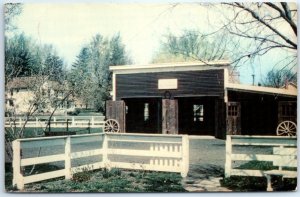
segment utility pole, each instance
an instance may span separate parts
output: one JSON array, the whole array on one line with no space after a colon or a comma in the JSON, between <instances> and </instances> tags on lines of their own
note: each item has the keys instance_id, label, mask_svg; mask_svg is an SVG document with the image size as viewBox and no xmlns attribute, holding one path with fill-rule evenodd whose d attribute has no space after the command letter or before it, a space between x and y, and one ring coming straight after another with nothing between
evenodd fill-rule
<instances>
[{"instance_id":1,"label":"utility pole","mask_svg":"<svg viewBox=\"0 0 300 197\"><path fill-rule=\"evenodd\" d=\"M250 75L252 76L252 85L254 85L255 79L255 74Z\"/></svg>"}]
</instances>

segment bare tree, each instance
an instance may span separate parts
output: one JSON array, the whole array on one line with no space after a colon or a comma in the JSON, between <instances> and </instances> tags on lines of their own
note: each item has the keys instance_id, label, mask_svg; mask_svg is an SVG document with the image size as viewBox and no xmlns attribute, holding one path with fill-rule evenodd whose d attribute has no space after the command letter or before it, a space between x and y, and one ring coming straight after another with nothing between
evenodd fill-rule
<instances>
[{"instance_id":1,"label":"bare tree","mask_svg":"<svg viewBox=\"0 0 300 197\"><path fill-rule=\"evenodd\" d=\"M263 85L266 86L279 88L284 86L288 83L291 82L296 83L297 81L296 73L294 73L290 70L289 69L285 69L277 70L274 69L268 72L266 77L264 81L263 79Z\"/></svg>"},{"instance_id":2,"label":"bare tree","mask_svg":"<svg viewBox=\"0 0 300 197\"><path fill-rule=\"evenodd\" d=\"M221 5L216 5L214 6L218 11L223 13L223 25L216 33L220 35L224 34L224 32L232 34L231 42L232 42L231 48L232 64L236 65L245 63L247 60L253 61L253 59L258 58L265 55L272 50L279 50L287 52L290 55L277 62L282 66L291 67L296 66L297 52L297 9L295 3L278 2L278 3L265 2L261 3L244 3L237 2L233 3L224 3Z\"/></svg>"},{"instance_id":3,"label":"bare tree","mask_svg":"<svg viewBox=\"0 0 300 197\"><path fill-rule=\"evenodd\" d=\"M272 50L281 55L274 58L277 61L274 66L278 66L289 69L297 66L297 8L295 3L279 2L270 2L248 3L237 2L229 3L203 3L197 4L203 7L213 14L213 20L207 14L207 23L210 28L201 30L197 32L201 37L214 42L218 40L223 41L220 43L226 43L226 47L220 47L220 45L215 45L222 51L226 52L226 56L231 60L231 66L236 67L252 64L256 61L266 57ZM171 5L172 10L181 5L180 4ZM205 62L205 59L198 58L198 60Z\"/></svg>"},{"instance_id":4,"label":"bare tree","mask_svg":"<svg viewBox=\"0 0 300 197\"><path fill-rule=\"evenodd\" d=\"M225 36L218 38L213 39L215 40L209 40L207 36L195 31L191 30L185 30L181 35L177 36L171 33L170 33L163 38L165 38L162 42L160 50L156 54L152 61L155 63L160 62L179 61L201 61L205 63L209 61L224 59L227 59L226 48L228 44L228 40Z\"/></svg>"}]
</instances>

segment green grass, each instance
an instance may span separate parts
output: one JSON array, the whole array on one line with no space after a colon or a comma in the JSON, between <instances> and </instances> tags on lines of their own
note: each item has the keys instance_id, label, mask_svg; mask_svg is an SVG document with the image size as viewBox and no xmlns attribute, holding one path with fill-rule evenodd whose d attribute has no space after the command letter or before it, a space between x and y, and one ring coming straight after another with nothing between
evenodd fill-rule
<instances>
[{"instance_id":1,"label":"green grass","mask_svg":"<svg viewBox=\"0 0 300 197\"><path fill-rule=\"evenodd\" d=\"M63 178L57 179L50 181L45 181L37 183L25 185L25 189L24 192L51 192L55 193L66 192L185 192L185 191L181 184L181 176L176 173L153 172L139 171L134 171L115 169L111 169L110 171L103 169L104 170L85 171L74 174L72 180L64 180ZM9 171L6 171L7 176L10 180L6 179L6 191L15 191L16 189L11 187L11 172L9 175ZM48 168L54 168L50 166L44 165L40 168L40 173L44 170Z\"/></svg>"},{"instance_id":2,"label":"green grass","mask_svg":"<svg viewBox=\"0 0 300 197\"><path fill-rule=\"evenodd\" d=\"M30 138L38 136L43 136L43 129L41 128L25 128L24 133L24 137L26 138ZM89 133L88 129L84 128L69 128L69 132L71 132L75 131L77 135L78 134L87 134ZM90 133L102 133L102 128L90 128ZM51 128L51 131L56 132L66 132L66 128Z\"/></svg>"},{"instance_id":3,"label":"green grass","mask_svg":"<svg viewBox=\"0 0 300 197\"><path fill-rule=\"evenodd\" d=\"M230 189L234 191L266 191L267 183L267 181L265 177L261 177L241 176L230 176L232 177L222 179L221 181L221 185ZM275 191L292 191L296 189L297 183L297 179L287 179L281 180L281 177L275 175L272 179L272 185ZM262 170L266 171L267 170L278 169L272 165L272 162L260 161L251 161L238 167L237 169L243 169Z\"/></svg>"}]
</instances>

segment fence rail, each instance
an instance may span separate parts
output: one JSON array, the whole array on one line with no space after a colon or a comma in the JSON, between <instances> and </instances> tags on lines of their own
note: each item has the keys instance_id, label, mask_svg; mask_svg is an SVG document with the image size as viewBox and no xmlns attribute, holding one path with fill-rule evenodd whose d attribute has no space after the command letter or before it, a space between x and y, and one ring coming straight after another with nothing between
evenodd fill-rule
<instances>
[{"instance_id":1,"label":"fence rail","mask_svg":"<svg viewBox=\"0 0 300 197\"><path fill-rule=\"evenodd\" d=\"M51 118L50 123L51 127L54 128L64 128L68 126L70 128L88 128L86 127L95 128L104 127L105 120L104 122L105 117L103 116L64 116L60 117L55 117ZM31 118L27 121L26 126L26 127L31 128L44 128L47 126L48 122L48 118L46 117L37 117L35 118ZM19 117L15 119L13 118L5 118L5 127L13 127L11 126L21 127L23 126L26 120L27 119L21 118L23 117Z\"/></svg>"},{"instance_id":2,"label":"fence rail","mask_svg":"<svg viewBox=\"0 0 300 197\"><path fill-rule=\"evenodd\" d=\"M297 137L281 136L253 136L231 135L227 135L226 144L226 152L225 173L225 177L229 177L234 175L239 176L252 176L263 177L265 173L261 170L245 169L237 169L233 168L233 162L242 161L268 161L272 162L287 159L286 157L278 155L274 155L271 150L271 152L267 154L257 153L237 153L236 150L241 146L248 146L250 150L250 147L268 147L277 149L273 147L287 148L292 147L297 147ZM291 155L290 157L296 157Z\"/></svg>"},{"instance_id":3,"label":"fence rail","mask_svg":"<svg viewBox=\"0 0 300 197\"><path fill-rule=\"evenodd\" d=\"M25 184L31 183L63 176L67 179L70 179L74 173L80 172L86 170L90 170L104 168L121 168L139 170L164 171L169 172L179 172L183 177L187 176L189 168L189 141L187 135L172 135L150 134L141 134L99 133L97 134L90 134L70 136L48 137L20 139L13 141L13 185L16 185L18 189L23 189ZM22 167L48 163L62 161L64 162L64 169L33 175L23 176ZM28 158L23 158L27 151L34 149L39 149L45 147L52 147L59 146L64 147L63 153L38 156L32 156ZM93 161L83 164L76 165L75 160L82 158L88 158L91 157L96 157L98 161ZM74 146L79 145L85 148L96 141L97 147L89 150L77 150ZM121 160L120 156L126 156L125 161Z\"/></svg>"}]
</instances>

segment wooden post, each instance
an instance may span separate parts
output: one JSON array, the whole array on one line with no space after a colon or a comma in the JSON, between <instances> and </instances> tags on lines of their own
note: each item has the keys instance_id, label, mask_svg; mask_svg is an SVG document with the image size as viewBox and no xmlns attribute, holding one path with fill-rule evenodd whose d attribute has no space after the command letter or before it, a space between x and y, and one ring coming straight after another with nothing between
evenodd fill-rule
<instances>
[{"instance_id":1,"label":"wooden post","mask_svg":"<svg viewBox=\"0 0 300 197\"><path fill-rule=\"evenodd\" d=\"M21 171L21 150L20 141L18 140L14 140L12 144L13 148L13 162L12 160L13 168L13 186L17 186L17 189L21 190L24 189L24 178Z\"/></svg>"},{"instance_id":2,"label":"wooden post","mask_svg":"<svg viewBox=\"0 0 300 197\"><path fill-rule=\"evenodd\" d=\"M182 135L182 168L181 175L182 177L186 177L188 173L189 169L189 137L188 135L184 135L183 137Z\"/></svg>"},{"instance_id":3,"label":"wooden post","mask_svg":"<svg viewBox=\"0 0 300 197\"><path fill-rule=\"evenodd\" d=\"M103 151L102 158L103 156L102 161L103 163L105 168L109 169L110 171L110 166L108 158L108 136L109 135L105 134L103 136L103 148L102 146Z\"/></svg>"},{"instance_id":4,"label":"wooden post","mask_svg":"<svg viewBox=\"0 0 300 197\"><path fill-rule=\"evenodd\" d=\"M225 157L226 155L225 168L225 176L226 178L231 176L232 160L231 162L232 146L232 142L231 135L227 135L226 142L226 153Z\"/></svg>"},{"instance_id":5,"label":"wooden post","mask_svg":"<svg viewBox=\"0 0 300 197\"><path fill-rule=\"evenodd\" d=\"M70 179L72 178L71 165L71 138L69 135L65 140L65 179Z\"/></svg>"}]
</instances>

